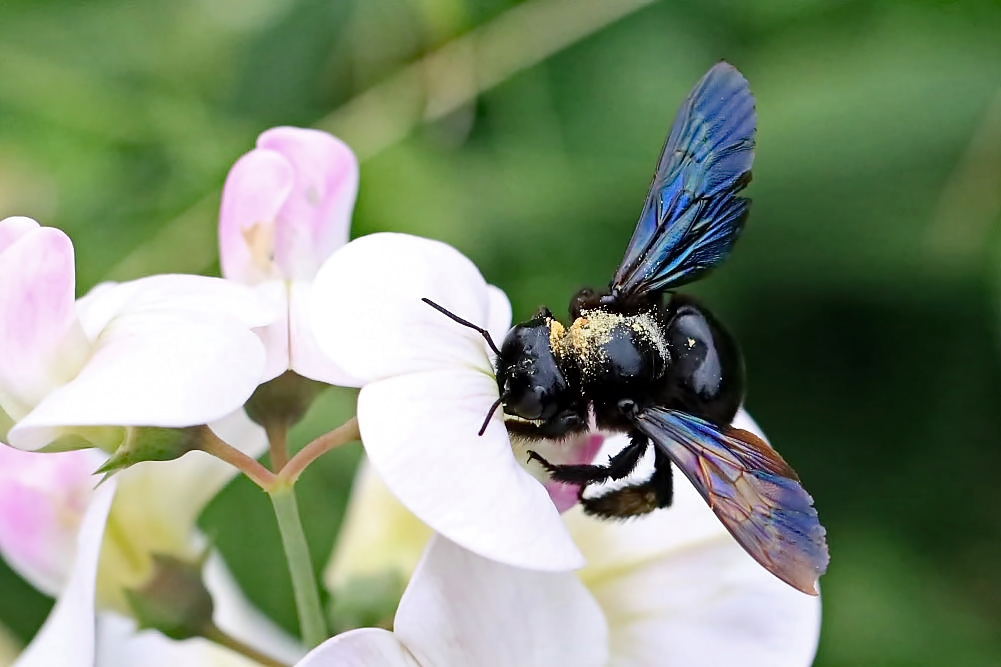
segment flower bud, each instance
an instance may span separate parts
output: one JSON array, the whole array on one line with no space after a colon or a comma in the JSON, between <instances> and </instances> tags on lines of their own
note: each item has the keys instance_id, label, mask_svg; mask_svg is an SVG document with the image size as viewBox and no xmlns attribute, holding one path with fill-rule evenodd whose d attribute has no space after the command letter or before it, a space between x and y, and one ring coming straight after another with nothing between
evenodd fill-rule
<instances>
[{"instance_id":1,"label":"flower bud","mask_svg":"<svg viewBox=\"0 0 1001 667\"><path fill-rule=\"evenodd\" d=\"M328 385L302 376L292 371L287 371L277 377L260 385L245 405L246 412L253 421L266 428L270 424L278 424L292 426L301 420L315 399Z\"/></svg>"},{"instance_id":2,"label":"flower bud","mask_svg":"<svg viewBox=\"0 0 1001 667\"><path fill-rule=\"evenodd\" d=\"M204 584L201 575L202 563L192 563L166 555L157 554L153 556L154 569L153 574L141 588L126 590L125 594L140 628L155 629L173 640L181 640L204 636L213 626L214 605L210 594Z\"/></svg>"}]
</instances>

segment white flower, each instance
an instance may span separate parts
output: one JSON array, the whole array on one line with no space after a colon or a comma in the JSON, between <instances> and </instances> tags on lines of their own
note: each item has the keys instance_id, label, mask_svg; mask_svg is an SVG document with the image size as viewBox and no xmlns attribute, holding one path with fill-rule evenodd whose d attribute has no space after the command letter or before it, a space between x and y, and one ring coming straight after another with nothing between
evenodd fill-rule
<instances>
[{"instance_id":1,"label":"white flower","mask_svg":"<svg viewBox=\"0 0 1001 667\"><path fill-rule=\"evenodd\" d=\"M488 331L499 346L512 321L509 302L501 291L487 284L474 265L458 251L442 243L401 234L374 234L353 241L332 256L318 274L313 290L313 323L320 347L362 385L357 408L360 432L370 460L395 496L418 517L447 538L480 555L512 565L547 570L568 570L584 564L544 486L523 467L524 457L516 458L500 412L495 412L481 437L476 434L499 394L488 345L479 334L447 318L420 300L426 297ZM556 462L588 462L594 451L586 437L542 454ZM566 508L564 492L560 509Z\"/></svg>"},{"instance_id":2,"label":"white flower","mask_svg":"<svg viewBox=\"0 0 1001 667\"><path fill-rule=\"evenodd\" d=\"M140 588L153 573L153 554L169 555L191 561L198 559L207 545L194 524L203 507L236 473L229 465L197 451L174 461L142 463L119 473L95 491L94 466L100 457L96 452L30 453L0 445L0 553L8 563L38 589L58 597L56 609L18 662L18 666L47 665L117 667L137 664L150 665L190 664L239 667L254 664L230 651L201 639L175 642L153 631L137 632L122 590ZM231 634L262 650L292 661L302 650L249 604L219 558L211 556L205 570L205 578L216 604L215 622ZM263 432L240 412L213 426L219 437L244 445L245 454L258 456L265 447ZM95 631L100 651L95 654Z\"/></svg>"},{"instance_id":3,"label":"white flower","mask_svg":"<svg viewBox=\"0 0 1001 667\"><path fill-rule=\"evenodd\" d=\"M608 664L617 667L679 666L696 667L737 664L753 667L797 667L812 664L820 629L820 599L797 591L761 567L733 539L687 480L675 469L674 500L670 507L627 522L598 521L575 509L564 516L571 533L588 562L576 575L600 607L608 628ZM432 533L400 505L367 465L359 473L340 540L324 579L335 594L355 578L395 574L405 577L414 569L415 557ZM503 623L516 623L518 614L526 613L526 604L496 610ZM626 441L623 435L610 438L599 456L621 450ZM739 427L759 432L743 411L734 423ZM459 591L467 584L457 580L448 585Z\"/></svg>"},{"instance_id":4,"label":"white flower","mask_svg":"<svg viewBox=\"0 0 1001 667\"><path fill-rule=\"evenodd\" d=\"M358 188L358 163L348 146L325 132L281 126L259 135L256 148L240 158L230 171L223 191L219 227L220 255L223 274L229 280L254 286L259 295L282 313L279 319L258 331L267 349L267 365L263 378L268 381L289 369L308 378L337 385L351 380L318 349L305 311L314 276L328 256L347 242L350 219Z\"/></svg>"},{"instance_id":5,"label":"white flower","mask_svg":"<svg viewBox=\"0 0 1001 667\"><path fill-rule=\"evenodd\" d=\"M75 281L73 247L68 237L57 229L42 227L28 218L10 218L0 221L0 438L21 449L72 448L97 444L112 449L127 438L126 426L181 427L208 423L238 409L256 388L264 362L263 348L250 328L267 324L275 315L262 308L251 291L223 280L196 276L162 275L125 283L101 285L78 302L74 301Z\"/></svg>"},{"instance_id":6,"label":"white flower","mask_svg":"<svg viewBox=\"0 0 1001 667\"><path fill-rule=\"evenodd\" d=\"M607 631L600 609L573 573L547 573L512 567L477 556L438 535L432 539L399 604L392 632L373 628L350 631L333 638L312 651L297 667L433 667L487 665L522 667L550 667L554 665L599 666L607 663Z\"/></svg>"}]
</instances>

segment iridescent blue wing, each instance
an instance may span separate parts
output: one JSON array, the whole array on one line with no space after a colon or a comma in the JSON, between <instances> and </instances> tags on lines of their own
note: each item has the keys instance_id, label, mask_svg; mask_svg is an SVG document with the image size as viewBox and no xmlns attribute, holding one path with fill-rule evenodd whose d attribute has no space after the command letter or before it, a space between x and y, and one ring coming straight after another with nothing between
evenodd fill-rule
<instances>
[{"instance_id":1,"label":"iridescent blue wing","mask_svg":"<svg viewBox=\"0 0 1001 667\"><path fill-rule=\"evenodd\" d=\"M679 286L696 279L719 264L727 255L740 232L748 214L749 200L735 196L750 180L756 123L754 101L745 78L731 65L720 61L699 81L679 110L665 145L636 229L610 287L613 294L626 299Z\"/></svg>"},{"instance_id":2,"label":"iridescent blue wing","mask_svg":"<svg viewBox=\"0 0 1001 667\"><path fill-rule=\"evenodd\" d=\"M637 427L666 453L697 489L723 524L749 554L777 577L805 593L817 594L816 580L826 571L829 559L824 528L820 524L810 496L802 487L796 474L773 448L752 433L731 427L721 429L706 421L678 411L655 408L642 411L637 418Z\"/></svg>"}]
</instances>

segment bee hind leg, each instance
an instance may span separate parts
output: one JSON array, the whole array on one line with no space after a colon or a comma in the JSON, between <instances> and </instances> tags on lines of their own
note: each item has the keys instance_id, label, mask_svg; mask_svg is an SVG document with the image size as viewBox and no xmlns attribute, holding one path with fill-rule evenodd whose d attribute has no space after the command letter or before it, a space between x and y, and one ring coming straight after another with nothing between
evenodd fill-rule
<instances>
[{"instance_id":1,"label":"bee hind leg","mask_svg":"<svg viewBox=\"0 0 1001 667\"><path fill-rule=\"evenodd\" d=\"M673 481L672 470L669 458L661 452L659 448L655 448L654 470L650 478L645 482L621 488L596 497L584 497L582 488L579 499L586 514L608 519L625 518L642 515L670 505L673 497Z\"/></svg>"}]
</instances>

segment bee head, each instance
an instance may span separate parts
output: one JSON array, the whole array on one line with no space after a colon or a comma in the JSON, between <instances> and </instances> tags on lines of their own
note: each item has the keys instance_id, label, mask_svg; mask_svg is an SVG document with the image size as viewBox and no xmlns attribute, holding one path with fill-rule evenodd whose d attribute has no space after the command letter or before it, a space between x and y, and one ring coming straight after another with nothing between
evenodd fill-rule
<instances>
[{"instance_id":1,"label":"bee head","mask_svg":"<svg viewBox=\"0 0 1001 667\"><path fill-rule=\"evenodd\" d=\"M548 422L559 431L566 432L583 425L585 418L579 382L574 381L571 369L565 368L553 350L552 338L559 335L564 327L545 310L539 317L514 327L503 341L497 361L497 381L506 414L532 421Z\"/></svg>"}]
</instances>

